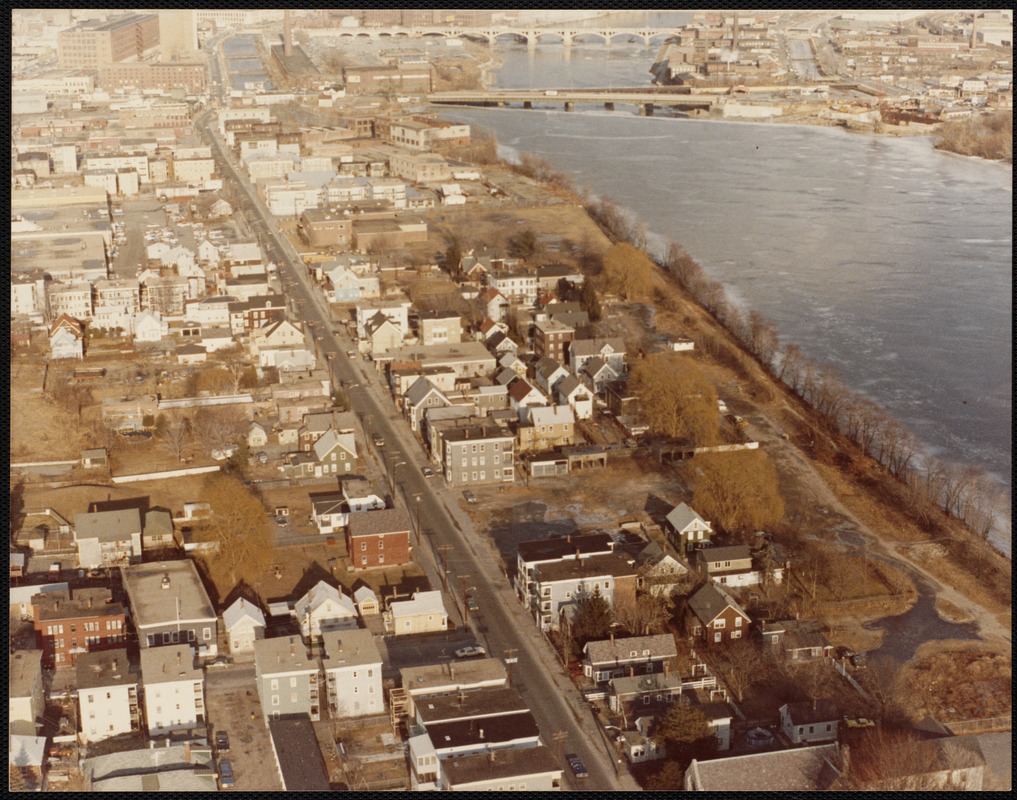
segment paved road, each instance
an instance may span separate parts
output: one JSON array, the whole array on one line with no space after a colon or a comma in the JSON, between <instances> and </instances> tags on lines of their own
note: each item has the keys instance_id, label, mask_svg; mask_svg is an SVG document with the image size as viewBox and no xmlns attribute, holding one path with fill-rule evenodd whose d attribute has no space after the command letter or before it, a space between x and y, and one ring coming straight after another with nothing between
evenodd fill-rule
<instances>
[{"instance_id":1,"label":"paved road","mask_svg":"<svg viewBox=\"0 0 1017 800\"><path fill-rule=\"evenodd\" d=\"M624 768L619 778L613 752L602 735L590 708L581 698L530 617L516 601L493 547L479 538L452 491L440 485L440 477L424 478L420 469L427 463L407 424L393 421L393 409L377 375L344 355L353 345L345 334L334 335L327 305L320 291L309 286L307 271L289 241L277 234L273 219L248 182L235 170L211 124L209 111L197 118L197 126L205 135L223 168L223 177L237 184L239 196L262 238L275 253L292 313L311 327L319 352L330 364L330 376L335 387L344 387L369 436L377 431L387 443L375 453L390 478L394 496L401 495L415 515L416 495L421 496L419 512L424 547L416 554L435 585L441 581L437 569L448 570L450 592L459 598L453 617L465 617L460 591L471 587L481 609L470 621L490 654L518 658L513 668L513 683L530 706L547 743L558 730L568 734L561 751L579 753L591 773L580 788L592 790L639 789ZM441 545L448 545L447 556L438 556ZM567 781L572 779L567 766L563 764Z\"/></svg>"}]
</instances>

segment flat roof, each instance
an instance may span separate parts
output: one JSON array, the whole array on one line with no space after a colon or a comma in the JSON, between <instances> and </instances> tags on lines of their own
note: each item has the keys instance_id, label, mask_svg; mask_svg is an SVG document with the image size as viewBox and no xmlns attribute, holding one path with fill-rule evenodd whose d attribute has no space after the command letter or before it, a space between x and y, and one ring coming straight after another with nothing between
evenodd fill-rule
<instances>
[{"instance_id":1,"label":"flat roof","mask_svg":"<svg viewBox=\"0 0 1017 800\"><path fill-rule=\"evenodd\" d=\"M520 712L498 715L480 719L468 719L437 723L426 726L433 745L437 750L475 745L488 745L501 744L539 736L539 729L535 719L529 710Z\"/></svg>"},{"instance_id":2,"label":"flat roof","mask_svg":"<svg viewBox=\"0 0 1017 800\"><path fill-rule=\"evenodd\" d=\"M325 670L364 665L381 664L382 660L372 632L367 629L356 629L352 630L332 631L323 632L322 637L324 651L323 666Z\"/></svg>"},{"instance_id":3,"label":"flat roof","mask_svg":"<svg viewBox=\"0 0 1017 800\"><path fill-rule=\"evenodd\" d=\"M193 561L183 560L153 562L129 566L124 569L124 585L127 592L136 628L155 626L177 621L216 621L216 615ZM164 578L170 579L164 586Z\"/></svg>"},{"instance_id":4,"label":"flat roof","mask_svg":"<svg viewBox=\"0 0 1017 800\"><path fill-rule=\"evenodd\" d=\"M269 730L282 775L284 791L327 791L330 787L327 772L318 741L311 722L307 714L292 717L268 720Z\"/></svg>"},{"instance_id":5,"label":"flat roof","mask_svg":"<svg viewBox=\"0 0 1017 800\"><path fill-rule=\"evenodd\" d=\"M143 649L140 656L143 681L145 685L202 679L204 673L195 663L194 649L189 644L178 644Z\"/></svg>"},{"instance_id":6,"label":"flat roof","mask_svg":"<svg viewBox=\"0 0 1017 800\"><path fill-rule=\"evenodd\" d=\"M426 726L441 722L463 719L472 719L528 711L528 706L516 689L508 687L498 687L460 693L455 695L430 697L418 700L414 705L418 715Z\"/></svg>"},{"instance_id":7,"label":"flat roof","mask_svg":"<svg viewBox=\"0 0 1017 800\"><path fill-rule=\"evenodd\" d=\"M464 756L453 756L442 761L442 769L450 787L465 787L471 784L492 780L514 778L547 773L562 773L562 768L559 760L550 748L542 745L529 748L510 748Z\"/></svg>"},{"instance_id":8,"label":"flat roof","mask_svg":"<svg viewBox=\"0 0 1017 800\"><path fill-rule=\"evenodd\" d=\"M41 668L42 650L17 650L9 658L9 695L13 698L31 696L36 679L41 675Z\"/></svg>"},{"instance_id":9,"label":"flat roof","mask_svg":"<svg viewBox=\"0 0 1017 800\"><path fill-rule=\"evenodd\" d=\"M254 652L258 674L262 676L272 674L288 672L317 672L318 666L315 657L307 658L307 648L300 636L292 635L273 639L259 639L254 642Z\"/></svg>"},{"instance_id":10,"label":"flat roof","mask_svg":"<svg viewBox=\"0 0 1017 800\"><path fill-rule=\"evenodd\" d=\"M620 576L636 575L638 569L621 556L612 553L605 555L597 555L584 559L572 559L565 561L547 563L537 566L537 578L538 582L569 580L579 578L603 575Z\"/></svg>"},{"instance_id":11,"label":"flat roof","mask_svg":"<svg viewBox=\"0 0 1017 800\"><path fill-rule=\"evenodd\" d=\"M577 551L586 554L611 552L614 548L614 542L609 533L590 533L586 534L577 534L541 540L534 540L522 542L518 545L518 553L521 560L525 562L554 561L569 556L574 556Z\"/></svg>"},{"instance_id":12,"label":"flat roof","mask_svg":"<svg viewBox=\"0 0 1017 800\"><path fill-rule=\"evenodd\" d=\"M400 670L401 685L409 694L426 696L429 691L437 693L448 690L478 688L489 686L505 685L507 678L506 667L500 659L486 658L448 663L404 668Z\"/></svg>"}]
</instances>

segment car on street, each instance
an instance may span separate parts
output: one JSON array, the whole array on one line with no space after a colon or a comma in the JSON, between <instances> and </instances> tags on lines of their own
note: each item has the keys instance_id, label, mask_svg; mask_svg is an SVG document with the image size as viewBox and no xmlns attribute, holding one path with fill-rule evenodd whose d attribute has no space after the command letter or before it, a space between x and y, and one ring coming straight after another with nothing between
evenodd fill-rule
<instances>
[{"instance_id":1,"label":"car on street","mask_svg":"<svg viewBox=\"0 0 1017 800\"><path fill-rule=\"evenodd\" d=\"M278 527L285 527L288 521L286 517L281 515L276 517L276 523Z\"/></svg>"},{"instance_id":2,"label":"car on street","mask_svg":"<svg viewBox=\"0 0 1017 800\"><path fill-rule=\"evenodd\" d=\"M475 598L471 595L468 595L466 601L467 608L471 612L479 612L479 606Z\"/></svg>"},{"instance_id":3,"label":"car on street","mask_svg":"<svg viewBox=\"0 0 1017 800\"><path fill-rule=\"evenodd\" d=\"M566 754L565 758L571 770L576 778L589 778L589 773L583 761L579 758L577 754L572 753Z\"/></svg>"},{"instance_id":4,"label":"car on street","mask_svg":"<svg viewBox=\"0 0 1017 800\"><path fill-rule=\"evenodd\" d=\"M430 467L425 467L422 469L422 473L425 478L433 477L435 471Z\"/></svg>"},{"instance_id":5,"label":"car on street","mask_svg":"<svg viewBox=\"0 0 1017 800\"><path fill-rule=\"evenodd\" d=\"M220 656L206 665L206 670L215 670L230 668L230 662L226 656Z\"/></svg>"},{"instance_id":6,"label":"car on street","mask_svg":"<svg viewBox=\"0 0 1017 800\"><path fill-rule=\"evenodd\" d=\"M229 737L227 731L217 731L215 739L217 752L222 753L228 753L230 748L229 741Z\"/></svg>"},{"instance_id":7,"label":"car on street","mask_svg":"<svg viewBox=\"0 0 1017 800\"><path fill-rule=\"evenodd\" d=\"M219 763L219 780L221 788L228 788L234 786L235 782L234 774L232 768L231 762L227 759L222 759Z\"/></svg>"},{"instance_id":8,"label":"car on street","mask_svg":"<svg viewBox=\"0 0 1017 800\"><path fill-rule=\"evenodd\" d=\"M455 654L457 658L474 658L486 656L486 649L480 646L467 646L456 650Z\"/></svg>"},{"instance_id":9,"label":"car on street","mask_svg":"<svg viewBox=\"0 0 1017 800\"><path fill-rule=\"evenodd\" d=\"M867 662L865 656L861 654L856 654L850 657L850 665L856 669L862 669L867 666Z\"/></svg>"},{"instance_id":10,"label":"car on street","mask_svg":"<svg viewBox=\"0 0 1017 800\"><path fill-rule=\"evenodd\" d=\"M469 490L464 490L463 495L467 503L473 504L477 502L476 496L473 492Z\"/></svg>"},{"instance_id":11,"label":"car on street","mask_svg":"<svg viewBox=\"0 0 1017 800\"><path fill-rule=\"evenodd\" d=\"M375 447L384 447L384 438L379 434L374 434L372 437L372 441Z\"/></svg>"}]
</instances>

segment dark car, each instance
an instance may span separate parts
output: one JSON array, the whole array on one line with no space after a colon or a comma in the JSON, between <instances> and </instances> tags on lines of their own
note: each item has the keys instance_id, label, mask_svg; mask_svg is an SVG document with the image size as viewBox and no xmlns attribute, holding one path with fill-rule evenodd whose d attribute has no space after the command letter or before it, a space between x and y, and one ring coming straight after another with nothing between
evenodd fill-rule
<instances>
[{"instance_id":1,"label":"dark car","mask_svg":"<svg viewBox=\"0 0 1017 800\"><path fill-rule=\"evenodd\" d=\"M229 752L230 746L228 733L224 731L218 731L215 738L216 744L216 748L219 753L224 753Z\"/></svg>"},{"instance_id":2,"label":"dark car","mask_svg":"<svg viewBox=\"0 0 1017 800\"><path fill-rule=\"evenodd\" d=\"M565 756L569 766L576 778L588 778L589 774L587 769L582 761L577 754L572 753Z\"/></svg>"},{"instance_id":3,"label":"dark car","mask_svg":"<svg viewBox=\"0 0 1017 800\"><path fill-rule=\"evenodd\" d=\"M234 786L235 780L231 764L228 759L222 759L219 763L219 776L220 786L223 788L228 788Z\"/></svg>"},{"instance_id":4,"label":"dark car","mask_svg":"<svg viewBox=\"0 0 1017 800\"><path fill-rule=\"evenodd\" d=\"M861 654L856 654L850 657L850 661L851 665L856 669L862 669L867 666L867 662L865 656Z\"/></svg>"},{"instance_id":5,"label":"dark car","mask_svg":"<svg viewBox=\"0 0 1017 800\"><path fill-rule=\"evenodd\" d=\"M466 601L468 610L471 612L479 612L479 606L475 598L471 595L468 595Z\"/></svg>"}]
</instances>

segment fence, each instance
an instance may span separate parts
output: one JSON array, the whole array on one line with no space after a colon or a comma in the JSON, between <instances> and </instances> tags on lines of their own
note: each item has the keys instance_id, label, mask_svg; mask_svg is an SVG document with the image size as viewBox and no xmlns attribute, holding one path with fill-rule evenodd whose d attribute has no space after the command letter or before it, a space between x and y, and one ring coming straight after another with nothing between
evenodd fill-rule
<instances>
[{"instance_id":1,"label":"fence","mask_svg":"<svg viewBox=\"0 0 1017 800\"><path fill-rule=\"evenodd\" d=\"M861 686L849 673L846 666L837 659L830 659L836 671L860 694L867 699L872 699L868 692L864 689Z\"/></svg>"},{"instance_id":2,"label":"fence","mask_svg":"<svg viewBox=\"0 0 1017 800\"><path fill-rule=\"evenodd\" d=\"M994 717L943 723L954 735L959 735L979 733L994 731L1006 731L1012 729L1012 715L1003 715Z\"/></svg>"},{"instance_id":3,"label":"fence","mask_svg":"<svg viewBox=\"0 0 1017 800\"><path fill-rule=\"evenodd\" d=\"M217 465L212 466L188 468L176 470L111 477L111 481L115 484L129 483L201 474L219 471L221 467Z\"/></svg>"}]
</instances>

